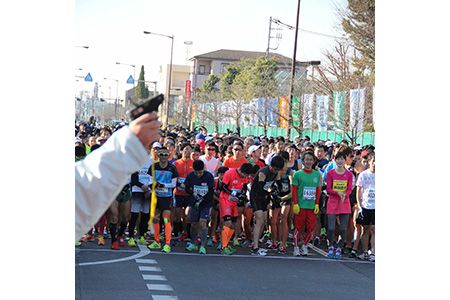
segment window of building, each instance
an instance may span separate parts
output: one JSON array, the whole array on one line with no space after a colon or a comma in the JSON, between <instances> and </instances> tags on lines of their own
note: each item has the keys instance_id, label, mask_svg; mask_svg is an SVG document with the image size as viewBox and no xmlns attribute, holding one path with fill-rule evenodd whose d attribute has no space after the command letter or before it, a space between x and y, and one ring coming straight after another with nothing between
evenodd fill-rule
<instances>
[{"instance_id":1,"label":"window of building","mask_svg":"<svg viewBox=\"0 0 450 300\"><path fill-rule=\"evenodd\" d=\"M205 67L206 69L205 65L199 65L199 73L197 74L204 75L205 73Z\"/></svg>"}]
</instances>

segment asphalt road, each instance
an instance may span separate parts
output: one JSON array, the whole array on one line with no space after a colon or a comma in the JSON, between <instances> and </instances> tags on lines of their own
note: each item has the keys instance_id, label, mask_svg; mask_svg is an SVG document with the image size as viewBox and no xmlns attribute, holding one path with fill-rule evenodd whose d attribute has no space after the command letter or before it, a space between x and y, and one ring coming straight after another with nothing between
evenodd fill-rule
<instances>
[{"instance_id":1,"label":"asphalt road","mask_svg":"<svg viewBox=\"0 0 450 300\"><path fill-rule=\"evenodd\" d=\"M166 254L159 251L151 251L145 247L135 248L124 247L119 250L110 250L108 240L106 246L100 247L94 242L89 242L76 249L76 299L253 299L375 299L375 264L351 259L339 261L326 258L318 251L310 250L309 257L292 257L292 246L288 255L281 256L270 251L268 257L252 257L248 249L238 247L238 252L230 257L222 255L212 248L207 248L208 255L189 253L183 249L184 243L177 247L173 247L172 253Z\"/></svg>"}]
</instances>

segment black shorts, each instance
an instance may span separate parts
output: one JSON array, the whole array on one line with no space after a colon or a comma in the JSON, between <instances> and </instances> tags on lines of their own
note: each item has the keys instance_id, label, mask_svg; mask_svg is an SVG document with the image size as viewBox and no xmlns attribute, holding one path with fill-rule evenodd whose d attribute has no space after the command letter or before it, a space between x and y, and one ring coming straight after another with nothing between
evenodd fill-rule
<instances>
[{"instance_id":1,"label":"black shorts","mask_svg":"<svg viewBox=\"0 0 450 300\"><path fill-rule=\"evenodd\" d=\"M172 198L159 198L158 196L157 202L156 209L160 211L161 212L167 210L171 210L172 204Z\"/></svg>"},{"instance_id":2,"label":"black shorts","mask_svg":"<svg viewBox=\"0 0 450 300\"><path fill-rule=\"evenodd\" d=\"M264 211L263 212L267 211L267 207L269 203L270 202L266 199L261 199L259 198L252 201L251 200L251 205L253 209L254 212L260 210Z\"/></svg>"},{"instance_id":3,"label":"black shorts","mask_svg":"<svg viewBox=\"0 0 450 300\"><path fill-rule=\"evenodd\" d=\"M375 209L368 209L362 208L362 209L361 213L359 213L356 219L356 224L365 226L370 225L375 225Z\"/></svg>"}]
</instances>

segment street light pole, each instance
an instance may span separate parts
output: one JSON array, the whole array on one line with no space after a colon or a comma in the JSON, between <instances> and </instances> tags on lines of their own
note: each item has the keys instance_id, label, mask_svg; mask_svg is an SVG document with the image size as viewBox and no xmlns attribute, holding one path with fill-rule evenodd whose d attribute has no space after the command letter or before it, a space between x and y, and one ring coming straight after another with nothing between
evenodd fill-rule
<instances>
[{"instance_id":1,"label":"street light pole","mask_svg":"<svg viewBox=\"0 0 450 300\"><path fill-rule=\"evenodd\" d=\"M114 107L115 108L114 111L115 120L117 120L118 100L118 90L119 80L115 79L107 78L105 76L104 80L109 80L116 81L116 95Z\"/></svg>"},{"instance_id":2,"label":"street light pole","mask_svg":"<svg viewBox=\"0 0 450 300\"><path fill-rule=\"evenodd\" d=\"M167 96L165 114L163 120L163 128L167 128L168 126L169 121L170 103L170 94L172 75L172 69L173 53L174 35L170 35L172 36L147 31L143 31L145 35L146 34L150 34L162 36L166 37L171 39L171 53L169 69L169 75L168 84L166 90L166 98Z\"/></svg>"},{"instance_id":3,"label":"street light pole","mask_svg":"<svg viewBox=\"0 0 450 300\"><path fill-rule=\"evenodd\" d=\"M137 67L133 64L128 64L124 63L116 62L117 65L125 65L133 67L133 79L134 77L133 87L135 87L136 78L135 73L135 67Z\"/></svg>"},{"instance_id":4,"label":"street light pole","mask_svg":"<svg viewBox=\"0 0 450 300\"><path fill-rule=\"evenodd\" d=\"M294 48L292 64L291 75L290 86L289 95L288 116L288 124L286 132L286 139L288 140L290 139L291 127L293 126L292 113L293 98L294 82L296 66L296 55L297 47L298 29L300 9L300 4L301 0L298 0L297 16L296 20L295 35ZM301 137L301 132L300 135Z\"/></svg>"}]
</instances>

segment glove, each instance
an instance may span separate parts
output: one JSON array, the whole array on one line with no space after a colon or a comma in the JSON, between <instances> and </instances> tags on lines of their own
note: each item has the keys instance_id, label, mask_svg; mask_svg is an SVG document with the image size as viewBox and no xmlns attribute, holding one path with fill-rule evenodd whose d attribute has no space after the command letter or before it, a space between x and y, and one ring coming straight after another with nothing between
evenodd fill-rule
<instances>
[{"instance_id":1,"label":"glove","mask_svg":"<svg viewBox=\"0 0 450 300\"><path fill-rule=\"evenodd\" d=\"M300 211L300 208L298 204L299 203L293 205L293 213L296 215L298 215Z\"/></svg>"},{"instance_id":2,"label":"glove","mask_svg":"<svg viewBox=\"0 0 450 300\"><path fill-rule=\"evenodd\" d=\"M319 205L317 204L315 204L314 209L314 214L316 214L317 215L319 211Z\"/></svg>"}]
</instances>

